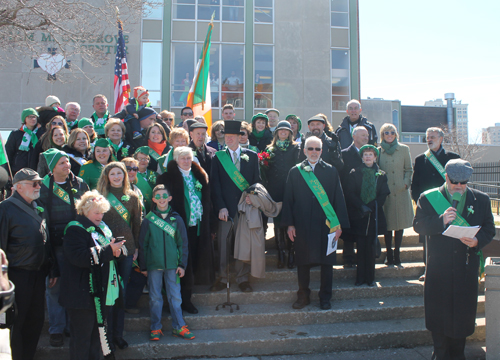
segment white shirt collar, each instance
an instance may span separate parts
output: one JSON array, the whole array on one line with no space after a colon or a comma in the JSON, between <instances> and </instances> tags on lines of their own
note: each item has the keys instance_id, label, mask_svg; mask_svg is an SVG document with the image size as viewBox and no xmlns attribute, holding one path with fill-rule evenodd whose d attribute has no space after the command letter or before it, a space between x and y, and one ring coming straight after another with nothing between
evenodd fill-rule
<instances>
[{"instance_id":1,"label":"white shirt collar","mask_svg":"<svg viewBox=\"0 0 500 360\"><path fill-rule=\"evenodd\" d=\"M317 162L313 164L312 163L308 161L309 164L312 168L314 172L314 170L315 166L319 163Z\"/></svg>"},{"instance_id":2,"label":"white shirt collar","mask_svg":"<svg viewBox=\"0 0 500 360\"><path fill-rule=\"evenodd\" d=\"M236 153L239 160L241 152L241 148L239 145L238 148L234 151L228 148L230 152L232 160L233 158L234 160L234 153Z\"/></svg>"}]
</instances>

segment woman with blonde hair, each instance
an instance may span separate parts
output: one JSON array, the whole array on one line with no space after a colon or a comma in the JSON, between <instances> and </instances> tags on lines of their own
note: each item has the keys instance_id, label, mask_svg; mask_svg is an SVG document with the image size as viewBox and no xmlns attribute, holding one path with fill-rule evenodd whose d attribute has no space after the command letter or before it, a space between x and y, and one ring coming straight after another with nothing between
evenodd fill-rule
<instances>
[{"instance_id":1,"label":"woman with blonde hair","mask_svg":"<svg viewBox=\"0 0 500 360\"><path fill-rule=\"evenodd\" d=\"M379 148L380 154L378 163L381 169L387 174L390 193L384 205L384 211L387 221L387 231L385 234L385 241L387 254L386 265L391 266L395 265L401 267L400 249L402 242L404 229L412 226L414 216L410 193L411 180L413 172L411 156L409 147L398 142L398 133L396 128L393 124L387 123L382 125L380 132L380 136L382 140ZM392 244L393 230L394 232L394 251L392 248Z\"/></svg>"},{"instance_id":2,"label":"woman with blonde hair","mask_svg":"<svg viewBox=\"0 0 500 360\"><path fill-rule=\"evenodd\" d=\"M41 142L43 142L42 148L43 152L39 154L37 158L35 157L31 158L34 160L37 160L36 167L32 167L38 170L37 171L42 178L50 172L50 171L43 153L51 148L55 148L61 150L66 143L68 138L64 131L63 127L59 126L52 126L49 131L44 134L41 138L49 139L47 146L45 141L38 142L35 148L35 152L36 154L36 149Z\"/></svg>"},{"instance_id":3,"label":"woman with blonde hair","mask_svg":"<svg viewBox=\"0 0 500 360\"><path fill-rule=\"evenodd\" d=\"M224 129L224 123L223 119L218 121L214 122L211 129L211 140L207 145L219 151L224 149L225 144L223 131Z\"/></svg>"},{"instance_id":4,"label":"woman with blonde hair","mask_svg":"<svg viewBox=\"0 0 500 360\"><path fill-rule=\"evenodd\" d=\"M169 143L171 146L169 152L162 156L158 159L157 168L154 168L159 175L165 173L169 162L173 160L173 150L178 147L183 146L188 146L189 142L189 135L185 129L181 128L175 128L170 132L169 139Z\"/></svg>"},{"instance_id":5,"label":"woman with blonde hair","mask_svg":"<svg viewBox=\"0 0 500 360\"><path fill-rule=\"evenodd\" d=\"M80 171L81 166L87 162L91 158L90 152L91 148L90 143L90 139L87 132L80 128L76 128L71 131L67 144L63 146L62 150L70 157L71 169L74 175L78 175Z\"/></svg>"},{"instance_id":6,"label":"woman with blonde hair","mask_svg":"<svg viewBox=\"0 0 500 360\"><path fill-rule=\"evenodd\" d=\"M142 220L142 206L138 195L131 189L127 171L125 165L119 162L111 162L105 166L102 172L97 185L97 190L108 199L112 209L104 215L103 219L117 238L124 239L126 249L125 256L118 261L118 273L121 277L124 285L123 292L125 298L129 278L133 261L137 259L138 251L138 242L141 222ZM121 349L128 347L128 343L123 339L124 321L124 309L121 307L113 306L108 312L108 329L114 343Z\"/></svg>"},{"instance_id":7,"label":"woman with blonde hair","mask_svg":"<svg viewBox=\"0 0 500 360\"><path fill-rule=\"evenodd\" d=\"M113 155L116 160L121 161L125 157L132 155L133 151L132 145L125 140L125 131L126 131L124 123L120 119L116 118L110 118L107 122L104 128L105 136L108 140L113 150Z\"/></svg>"}]
</instances>

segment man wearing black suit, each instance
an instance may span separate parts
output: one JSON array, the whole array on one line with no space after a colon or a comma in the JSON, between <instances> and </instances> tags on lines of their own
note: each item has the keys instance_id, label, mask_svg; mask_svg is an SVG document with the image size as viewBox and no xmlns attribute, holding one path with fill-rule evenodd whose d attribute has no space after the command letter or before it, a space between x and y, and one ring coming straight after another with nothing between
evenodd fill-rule
<instances>
[{"instance_id":1,"label":"man wearing black suit","mask_svg":"<svg viewBox=\"0 0 500 360\"><path fill-rule=\"evenodd\" d=\"M240 122L234 120L224 121L224 131L225 143L228 149L217 152L215 157L212 160L211 177L210 181L213 198L214 209L219 218L218 235L219 252L220 256L219 279L211 288L211 291L218 291L226 288L227 277L226 270L226 239L231 226L230 222L227 221L229 217L233 219L236 227L238 219L237 207L243 191L238 187L233 179L226 170L219 157L223 158L232 162L232 169L236 168L249 185L261 182L259 168L258 157L256 153L250 150L244 149L239 146L239 135L244 134L240 129ZM239 260L235 260L235 268L237 273L236 278L240 288L243 292L251 292L252 289L248 280L248 275L250 272L250 265ZM231 175L235 172L231 170Z\"/></svg>"},{"instance_id":2,"label":"man wearing black suit","mask_svg":"<svg viewBox=\"0 0 500 360\"><path fill-rule=\"evenodd\" d=\"M214 148L210 147L205 144L205 140L207 135L207 130L208 128L206 124L198 122L194 122L189 128L189 132L191 140L192 139L189 145L195 152L195 155L198 160L200 165L210 177L211 169L212 159L215 155L216 151Z\"/></svg>"},{"instance_id":3,"label":"man wearing black suit","mask_svg":"<svg viewBox=\"0 0 500 360\"><path fill-rule=\"evenodd\" d=\"M411 188L411 195L414 201L417 203L419 198L422 193L430 189L441 186L445 182L444 173L444 168L447 162L452 159L460 158L459 155L453 152L448 152L441 146L444 138L444 133L442 129L435 127L431 127L426 130L426 137L428 149L425 153L418 155L415 159L414 171L413 174ZM424 264L427 260L425 237L424 235L419 235L419 239L421 243L424 243ZM437 159L442 168L443 173L441 174L431 161L431 157ZM420 277L421 282L425 279L425 274Z\"/></svg>"},{"instance_id":4,"label":"man wearing black suit","mask_svg":"<svg viewBox=\"0 0 500 360\"><path fill-rule=\"evenodd\" d=\"M364 126L358 126L354 128L352 135L353 142L350 146L342 150L341 153L344 165L339 175L341 180L342 188L345 188L345 182L351 170L362 164L362 160L359 154L359 149L364 145L368 144L369 138L369 134L367 130ZM344 233L342 236L343 244L343 254L344 268L351 268L355 267L356 262L355 260L354 241L348 233Z\"/></svg>"}]
</instances>

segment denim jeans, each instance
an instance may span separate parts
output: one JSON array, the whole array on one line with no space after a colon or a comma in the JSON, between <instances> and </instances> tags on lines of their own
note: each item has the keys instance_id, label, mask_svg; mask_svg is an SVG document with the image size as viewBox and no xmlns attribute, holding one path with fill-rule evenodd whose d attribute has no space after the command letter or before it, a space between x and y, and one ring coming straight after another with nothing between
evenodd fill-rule
<instances>
[{"instance_id":1,"label":"denim jeans","mask_svg":"<svg viewBox=\"0 0 500 360\"><path fill-rule=\"evenodd\" d=\"M162 279L164 279L169 306L172 319L172 327L177 330L186 325L183 319L181 307L182 301L180 291L180 284L177 283L176 269L170 269L168 270L154 270L148 271L149 302L151 323L150 330L160 330L162 327L161 320L162 314L163 300L161 291L162 287Z\"/></svg>"},{"instance_id":2,"label":"denim jeans","mask_svg":"<svg viewBox=\"0 0 500 360\"><path fill-rule=\"evenodd\" d=\"M123 337L124 325L124 308L116 305L108 307L108 317L107 321L108 325L108 333L111 338L119 338ZM117 262L117 273L121 276L123 283L123 289L122 293L123 299L125 299L127 286L131 271L132 271L133 254L126 257L120 258Z\"/></svg>"},{"instance_id":3,"label":"denim jeans","mask_svg":"<svg viewBox=\"0 0 500 360\"><path fill-rule=\"evenodd\" d=\"M69 331L69 323L67 320L66 312L65 308L60 305L58 301L60 293L60 277L57 281L55 286L49 289L49 279L47 276L46 283L46 298L49 320L49 334L62 334L65 329ZM62 246L58 246L54 248L56 258L61 275L64 270L64 265L66 261L64 255Z\"/></svg>"}]
</instances>

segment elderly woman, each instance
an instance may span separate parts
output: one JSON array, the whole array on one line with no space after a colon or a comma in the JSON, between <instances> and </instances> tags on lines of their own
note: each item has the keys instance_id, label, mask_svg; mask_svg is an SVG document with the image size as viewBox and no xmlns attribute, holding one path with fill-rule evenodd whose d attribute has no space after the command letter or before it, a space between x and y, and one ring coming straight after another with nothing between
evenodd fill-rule
<instances>
[{"instance_id":1,"label":"elderly woman","mask_svg":"<svg viewBox=\"0 0 500 360\"><path fill-rule=\"evenodd\" d=\"M64 130L61 126L52 126L49 131L44 134L41 139L45 138L50 140L47 144L42 140L44 152L52 148L56 149L61 150L67 141L67 137ZM37 171L42 178L50 172L50 171L45 158L43 152L38 155Z\"/></svg>"},{"instance_id":2,"label":"elderly woman","mask_svg":"<svg viewBox=\"0 0 500 360\"><path fill-rule=\"evenodd\" d=\"M275 130L272 142L267 148L267 151L272 157L268 167L263 170L266 174L265 186L274 201L278 202L282 202L284 198L285 185L290 169L296 165L299 161L300 145L293 140L293 134L291 126L287 120L279 122ZM287 227L280 227L281 215L277 217L273 218L274 226L275 241L278 249L278 262L277 267L282 269L285 265L285 248L288 247L288 266L291 270L295 265L295 254L293 244L287 236Z\"/></svg>"},{"instance_id":3,"label":"elderly woman","mask_svg":"<svg viewBox=\"0 0 500 360\"><path fill-rule=\"evenodd\" d=\"M105 214L103 219L109 226L115 237L126 239L126 256L120 259L117 264L118 272L123 282L124 286L123 292L125 297L133 261L137 259L138 251L138 243L140 228L142 217L142 206L139 197L135 192L131 190L127 172L124 164L119 162L112 162L104 167L98 182L97 189L111 203L111 210ZM121 349L128 347L128 343L123 339L124 321L124 309L115 306L108 311L108 327L110 335L113 337L113 342Z\"/></svg>"},{"instance_id":4,"label":"elderly woman","mask_svg":"<svg viewBox=\"0 0 500 360\"><path fill-rule=\"evenodd\" d=\"M105 356L111 353L110 343L106 334L104 319L106 306L113 306L120 295L120 283L117 279L117 272L115 260L122 254L124 241L117 241L113 236L109 228L102 220L104 214L110 209L110 205L104 196L95 190L86 192L76 204L77 216L75 221L70 222L66 228L63 243L66 260L66 266L61 275L61 292L59 300L68 313L70 321L70 359L100 359L101 348Z\"/></svg>"},{"instance_id":5,"label":"elderly woman","mask_svg":"<svg viewBox=\"0 0 500 360\"><path fill-rule=\"evenodd\" d=\"M173 150L178 147L183 146L188 146L189 142L189 136L186 130L182 128L176 128L171 131L169 138L169 142L172 147L167 154L164 155L159 158L157 168L153 169L159 174L162 174L167 171L167 166L169 162L173 160ZM150 170L153 167L149 166Z\"/></svg>"},{"instance_id":6,"label":"elderly woman","mask_svg":"<svg viewBox=\"0 0 500 360\"><path fill-rule=\"evenodd\" d=\"M257 147L260 151L264 151L268 145L272 142L273 135L269 127L269 120L267 115L259 113L252 117L252 131L249 138L250 145Z\"/></svg>"},{"instance_id":7,"label":"elderly woman","mask_svg":"<svg viewBox=\"0 0 500 360\"><path fill-rule=\"evenodd\" d=\"M109 119L104 128L105 136L108 140L113 150L113 154L115 158L119 161L133 153L133 149L131 145L125 139L125 125L120 119L114 118Z\"/></svg>"},{"instance_id":8,"label":"elderly woman","mask_svg":"<svg viewBox=\"0 0 500 360\"><path fill-rule=\"evenodd\" d=\"M159 176L157 184L164 184L173 196L171 203L172 209L180 215L186 225L189 249L187 266L185 276L181 278L182 309L190 313L197 313L198 311L191 301L191 297L193 284L212 284L215 278L213 262L213 251L209 224L210 212L210 191L207 174L197 163L193 162L193 153L191 147L183 146L173 149L173 160L167 165L167 172Z\"/></svg>"},{"instance_id":9,"label":"elderly woman","mask_svg":"<svg viewBox=\"0 0 500 360\"><path fill-rule=\"evenodd\" d=\"M63 146L62 150L66 152L70 158L71 170L75 175L79 174L81 166L87 162L91 158L90 151L90 139L87 133L82 129L76 128L71 131L67 144Z\"/></svg>"},{"instance_id":10,"label":"elderly woman","mask_svg":"<svg viewBox=\"0 0 500 360\"><path fill-rule=\"evenodd\" d=\"M97 135L94 129L94 124L92 120L88 118L83 118L79 120L78 124L78 128L82 129L88 133L90 141L90 144L94 144L97 138Z\"/></svg>"},{"instance_id":11,"label":"elderly woman","mask_svg":"<svg viewBox=\"0 0 500 360\"><path fill-rule=\"evenodd\" d=\"M213 123L211 130L211 141L206 145L217 150L218 151L223 150L225 146L225 142L223 130L224 130L224 120L220 120Z\"/></svg>"},{"instance_id":12,"label":"elderly woman","mask_svg":"<svg viewBox=\"0 0 500 360\"><path fill-rule=\"evenodd\" d=\"M239 141L240 147L249 149L258 153L259 149L255 146L250 145L249 138L250 135L252 131L252 128L250 124L242 120L240 130L245 134L239 135Z\"/></svg>"},{"instance_id":13,"label":"elderly woman","mask_svg":"<svg viewBox=\"0 0 500 360\"><path fill-rule=\"evenodd\" d=\"M110 146L108 140L102 138L95 141L94 151L93 151L91 160L82 165L78 176L84 180L88 184L90 189L95 189L96 187L103 168L112 161L112 151Z\"/></svg>"},{"instance_id":14,"label":"elderly woman","mask_svg":"<svg viewBox=\"0 0 500 360\"><path fill-rule=\"evenodd\" d=\"M290 123L293 133L293 137L296 142L301 143L303 139L304 135L300 133L302 127L302 123L300 118L294 114L290 114L286 116L285 120L286 120Z\"/></svg>"},{"instance_id":15,"label":"elderly woman","mask_svg":"<svg viewBox=\"0 0 500 360\"><path fill-rule=\"evenodd\" d=\"M411 156L409 147L398 142L398 133L396 128L393 124L385 123L380 130L380 134L382 141L379 148L380 154L378 162L380 169L386 172L388 179L389 188L391 193L387 198L384 207L384 211L387 221L387 231L385 234L385 241L387 253L386 265L390 266L394 265L401 267L400 249L405 228L412 227L414 214L410 193L411 180L413 172ZM394 252L392 249L392 244L393 230L395 239Z\"/></svg>"},{"instance_id":16,"label":"elderly woman","mask_svg":"<svg viewBox=\"0 0 500 360\"><path fill-rule=\"evenodd\" d=\"M359 286L365 283L369 286L375 286L375 254L377 238L379 234L385 234L386 228L386 222L384 214L383 207L385 201L390 192L387 183L387 177L385 173L379 169L376 163L379 153L377 148L372 145L363 145L359 151L363 164L357 167L351 171L346 182L344 191L350 224L348 231L354 238L357 243L357 272L355 285Z\"/></svg>"}]
</instances>

